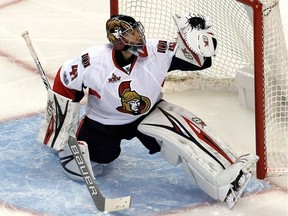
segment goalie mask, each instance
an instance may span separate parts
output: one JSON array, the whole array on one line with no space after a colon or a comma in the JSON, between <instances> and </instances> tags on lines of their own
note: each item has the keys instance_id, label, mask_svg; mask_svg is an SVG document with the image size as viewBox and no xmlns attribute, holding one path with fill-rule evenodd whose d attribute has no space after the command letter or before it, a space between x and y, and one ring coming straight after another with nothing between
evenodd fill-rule
<instances>
[{"instance_id":1,"label":"goalie mask","mask_svg":"<svg viewBox=\"0 0 288 216\"><path fill-rule=\"evenodd\" d=\"M106 23L106 27L107 37L110 42L116 50L120 50L123 51L127 50L132 52L133 53L134 53L142 49L145 45L146 41L145 42L144 28L140 21L138 22L133 18L129 16L123 15L115 15L117 16L112 16Z\"/></svg>"}]
</instances>

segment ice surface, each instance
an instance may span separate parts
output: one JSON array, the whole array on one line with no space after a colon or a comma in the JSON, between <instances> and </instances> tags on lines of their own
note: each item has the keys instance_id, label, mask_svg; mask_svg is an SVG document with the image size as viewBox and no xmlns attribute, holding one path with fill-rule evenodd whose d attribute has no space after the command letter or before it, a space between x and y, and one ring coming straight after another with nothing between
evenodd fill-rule
<instances>
[{"instance_id":1,"label":"ice surface","mask_svg":"<svg viewBox=\"0 0 288 216\"><path fill-rule=\"evenodd\" d=\"M209 205L215 202L196 186L192 185L190 180L186 176L180 167L174 167L162 159L159 153L154 155L149 155L148 152L137 139L123 142L121 156L114 162L104 167L104 174L96 178L97 182L103 195L111 198L128 195L132 195L132 205L130 209L114 213L101 213L97 211L87 190L85 184L70 180L61 170L58 155L47 146L39 144L36 139L41 119L41 114L0 124L0 162L1 166L0 187L0 195L2 202L8 202L20 208L27 208L36 212L54 216L83 215L151 215L205 204ZM253 179L247 189L247 194L254 194L260 191L270 190L271 186L264 181ZM227 204L223 203L221 205L225 206Z\"/></svg>"}]
</instances>

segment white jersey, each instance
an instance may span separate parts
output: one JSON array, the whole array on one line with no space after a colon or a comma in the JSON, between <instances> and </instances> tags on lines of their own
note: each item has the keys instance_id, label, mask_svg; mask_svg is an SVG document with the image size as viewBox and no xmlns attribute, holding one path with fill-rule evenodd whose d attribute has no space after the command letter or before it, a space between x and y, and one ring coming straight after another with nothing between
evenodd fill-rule
<instances>
[{"instance_id":1,"label":"white jersey","mask_svg":"<svg viewBox=\"0 0 288 216\"><path fill-rule=\"evenodd\" d=\"M115 56L115 51L110 44L92 47L84 52L80 56L65 63L62 67L60 73L60 78L63 85L70 89L81 91L84 85L89 88L89 92L88 101L86 107L86 115L91 119L103 124L118 125L130 123L134 121L142 115L147 114L154 105L160 100L162 95L161 91L163 83L177 48L178 43L160 40L147 40L144 52L134 59L132 63L122 68L116 63Z\"/></svg>"}]
</instances>

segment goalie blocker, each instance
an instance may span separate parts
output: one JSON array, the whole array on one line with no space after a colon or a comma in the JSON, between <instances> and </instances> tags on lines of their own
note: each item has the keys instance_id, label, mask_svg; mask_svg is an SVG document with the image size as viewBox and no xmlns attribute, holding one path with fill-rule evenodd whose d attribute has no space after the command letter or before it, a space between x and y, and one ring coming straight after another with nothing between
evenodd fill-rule
<instances>
[{"instance_id":1,"label":"goalie blocker","mask_svg":"<svg viewBox=\"0 0 288 216\"><path fill-rule=\"evenodd\" d=\"M68 142L69 135L76 133L79 123L79 115L80 103L76 102L71 102L73 101L56 93L50 89L48 89L47 102L47 106L44 115L44 117L41 123L40 130L38 136L38 141L58 151L62 149Z\"/></svg>"},{"instance_id":2,"label":"goalie blocker","mask_svg":"<svg viewBox=\"0 0 288 216\"><path fill-rule=\"evenodd\" d=\"M48 91L47 107L41 125L40 130L38 136L38 141L54 149L58 152L62 170L68 177L74 180L83 181L81 173L76 163L72 153L68 145L68 139L71 134L76 134L79 124L79 111L80 103L76 102L73 102L69 99L58 94L50 89ZM95 176L102 175L103 169L102 165L89 160L90 159L87 142L82 141L78 141L79 147L87 165L88 170Z\"/></svg>"},{"instance_id":3,"label":"goalie blocker","mask_svg":"<svg viewBox=\"0 0 288 216\"><path fill-rule=\"evenodd\" d=\"M258 157L252 154L243 155L238 157L226 143L220 138L199 118L190 112L178 106L162 101L153 112L142 121L138 128L142 133L156 138L161 146L161 151L162 157L173 165L181 164L185 172L189 176L193 183L213 198L222 201L227 201L230 209L232 208L238 197L241 196L250 178L250 170L257 161Z\"/></svg>"}]
</instances>

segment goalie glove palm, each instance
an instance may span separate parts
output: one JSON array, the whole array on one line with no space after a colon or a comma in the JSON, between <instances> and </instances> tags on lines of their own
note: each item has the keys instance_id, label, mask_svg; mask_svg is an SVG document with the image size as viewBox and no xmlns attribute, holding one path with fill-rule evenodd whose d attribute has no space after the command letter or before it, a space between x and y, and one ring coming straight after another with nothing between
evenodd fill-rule
<instances>
[{"instance_id":1,"label":"goalie glove palm","mask_svg":"<svg viewBox=\"0 0 288 216\"><path fill-rule=\"evenodd\" d=\"M204 57L208 57L215 56L217 51L217 40L213 33L209 29L211 26L208 21L206 21L204 17L198 14L190 13L186 14L182 14L180 15L176 14L172 16L178 29L180 38L178 39L183 41L183 43L188 50Z\"/></svg>"}]
</instances>

